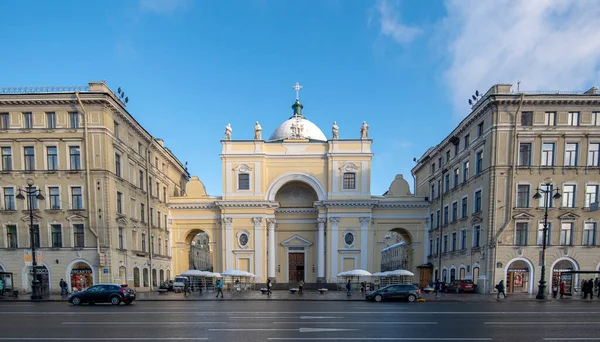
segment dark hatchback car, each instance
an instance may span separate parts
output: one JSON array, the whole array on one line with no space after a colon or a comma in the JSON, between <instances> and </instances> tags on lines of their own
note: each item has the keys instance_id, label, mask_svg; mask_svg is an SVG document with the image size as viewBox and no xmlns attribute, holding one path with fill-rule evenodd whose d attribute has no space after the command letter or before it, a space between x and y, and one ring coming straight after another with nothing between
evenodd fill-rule
<instances>
[{"instance_id":1,"label":"dark hatchback car","mask_svg":"<svg viewBox=\"0 0 600 342\"><path fill-rule=\"evenodd\" d=\"M410 302L414 302L421 297L421 292L419 288L413 285L405 284L397 284L395 285L390 285L369 293L366 297L366 300L380 302L386 300L406 300Z\"/></svg>"},{"instance_id":2,"label":"dark hatchback car","mask_svg":"<svg viewBox=\"0 0 600 342\"><path fill-rule=\"evenodd\" d=\"M128 288L126 284L122 285L118 284L99 284L82 291L71 294L68 298L68 301L74 305L79 305L83 303L93 304L98 303L110 303L114 305L118 305L122 302L129 306L136 298L136 292L132 289Z\"/></svg>"}]
</instances>

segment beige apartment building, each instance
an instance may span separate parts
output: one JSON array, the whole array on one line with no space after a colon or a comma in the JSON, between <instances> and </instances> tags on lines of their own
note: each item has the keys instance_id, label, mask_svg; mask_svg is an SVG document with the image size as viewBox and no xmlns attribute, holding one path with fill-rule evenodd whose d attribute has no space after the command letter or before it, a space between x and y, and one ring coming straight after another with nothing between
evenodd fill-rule
<instances>
[{"instance_id":1,"label":"beige apartment building","mask_svg":"<svg viewBox=\"0 0 600 342\"><path fill-rule=\"evenodd\" d=\"M27 201L17 199L20 190L26 187L28 179L32 179L35 188L41 190L44 200L35 200L33 205L34 235L43 293L58 292L60 278L66 280L72 290L84 288L99 282L127 283L137 288L148 288L171 276L170 234L167 202L170 196L181 195L188 177L187 171L161 140L155 138L141 126L127 110L125 97L114 93L101 81L80 87L58 87L4 88L0 89L0 148L1 160L0 183L0 270L14 274L14 286L24 292L30 292L31 272L30 216Z\"/></svg>"},{"instance_id":2,"label":"beige apartment building","mask_svg":"<svg viewBox=\"0 0 600 342\"><path fill-rule=\"evenodd\" d=\"M415 178L416 196L428 196L430 208L426 242L428 246L425 258L427 265L434 268L434 277L447 282L456 279L471 279L478 284L478 292L492 292L495 284L504 279L508 292L536 293L540 277L545 205L545 197L533 199L538 189L558 190L563 198L555 199L548 198L548 231L546 257L546 281L550 290L560 271L570 270L598 270L600 265L600 251L598 243L598 224L600 213L589 209L597 201L600 181L600 96L596 87L584 92L513 92L510 84L500 84L494 86L473 105L471 113L445 138L421 157L412 171ZM578 289L581 278L575 276L566 278L570 290Z\"/></svg>"}]
</instances>

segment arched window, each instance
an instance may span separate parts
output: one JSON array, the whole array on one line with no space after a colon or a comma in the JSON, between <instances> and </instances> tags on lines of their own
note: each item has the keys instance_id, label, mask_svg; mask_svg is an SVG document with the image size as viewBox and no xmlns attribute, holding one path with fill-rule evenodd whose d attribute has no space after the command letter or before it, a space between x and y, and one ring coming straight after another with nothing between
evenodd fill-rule
<instances>
[{"instance_id":1,"label":"arched window","mask_svg":"<svg viewBox=\"0 0 600 342\"><path fill-rule=\"evenodd\" d=\"M144 287L148 287L149 285L149 270L146 268L144 268L143 271L143 285Z\"/></svg>"},{"instance_id":2,"label":"arched window","mask_svg":"<svg viewBox=\"0 0 600 342\"><path fill-rule=\"evenodd\" d=\"M160 284L164 283L165 279L164 278L164 274L165 276L164 270L161 269L159 273Z\"/></svg>"},{"instance_id":3,"label":"arched window","mask_svg":"<svg viewBox=\"0 0 600 342\"><path fill-rule=\"evenodd\" d=\"M171 279L170 270L167 270L166 275L166 280L170 280Z\"/></svg>"},{"instance_id":4,"label":"arched window","mask_svg":"<svg viewBox=\"0 0 600 342\"><path fill-rule=\"evenodd\" d=\"M443 269L442 272L442 282L447 282L447 269Z\"/></svg>"},{"instance_id":5,"label":"arched window","mask_svg":"<svg viewBox=\"0 0 600 342\"><path fill-rule=\"evenodd\" d=\"M454 268L450 270L450 280L451 282L455 280L456 278L456 268L455 270Z\"/></svg>"},{"instance_id":6,"label":"arched window","mask_svg":"<svg viewBox=\"0 0 600 342\"><path fill-rule=\"evenodd\" d=\"M119 269L119 276L122 284L125 284L127 282L126 275L126 267L124 266L120 266Z\"/></svg>"},{"instance_id":7,"label":"arched window","mask_svg":"<svg viewBox=\"0 0 600 342\"><path fill-rule=\"evenodd\" d=\"M134 287L140 287L140 274L138 266L137 268L136 266L133 270L134 283Z\"/></svg>"},{"instance_id":8,"label":"arched window","mask_svg":"<svg viewBox=\"0 0 600 342\"><path fill-rule=\"evenodd\" d=\"M476 286L478 282L479 272L479 267L474 267L473 270L473 282Z\"/></svg>"},{"instance_id":9,"label":"arched window","mask_svg":"<svg viewBox=\"0 0 600 342\"><path fill-rule=\"evenodd\" d=\"M157 271L158 270L154 269L152 271L152 282L153 286L157 286Z\"/></svg>"}]
</instances>

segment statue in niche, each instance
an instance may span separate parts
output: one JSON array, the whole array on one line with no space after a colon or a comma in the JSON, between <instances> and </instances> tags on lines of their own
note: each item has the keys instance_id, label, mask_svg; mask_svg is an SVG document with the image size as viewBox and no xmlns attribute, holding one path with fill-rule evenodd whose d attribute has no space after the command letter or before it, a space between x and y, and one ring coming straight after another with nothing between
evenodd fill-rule
<instances>
[{"instance_id":1,"label":"statue in niche","mask_svg":"<svg viewBox=\"0 0 600 342\"><path fill-rule=\"evenodd\" d=\"M332 136L333 134L332 140L338 140L339 127L337 125L335 120L332 127Z\"/></svg>"},{"instance_id":2,"label":"statue in niche","mask_svg":"<svg viewBox=\"0 0 600 342\"><path fill-rule=\"evenodd\" d=\"M231 136L232 132L231 124L229 122L225 129L225 140L231 140Z\"/></svg>"},{"instance_id":3,"label":"statue in niche","mask_svg":"<svg viewBox=\"0 0 600 342\"><path fill-rule=\"evenodd\" d=\"M361 139L368 139L368 131L370 126L366 124L366 120L365 122L364 120L362 126L360 130L361 135Z\"/></svg>"},{"instance_id":4,"label":"statue in niche","mask_svg":"<svg viewBox=\"0 0 600 342\"><path fill-rule=\"evenodd\" d=\"M256 121L254 128L254 139L257 140L262 140L262 128L258 121Z\"/></svg>"}]
</instances>

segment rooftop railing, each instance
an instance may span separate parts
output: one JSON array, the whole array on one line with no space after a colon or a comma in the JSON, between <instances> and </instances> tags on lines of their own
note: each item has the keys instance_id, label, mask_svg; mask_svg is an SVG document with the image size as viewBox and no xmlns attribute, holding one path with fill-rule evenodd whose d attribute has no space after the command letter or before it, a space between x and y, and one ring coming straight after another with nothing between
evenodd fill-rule
<instances>
[{"instance_id":1,"label":"rooftop railing","mask_svg":"<svg viewBox=\"0 0 600 342\"><path fill-rule=\"evenodd\" d=\"M84 86L41 86L19 87L4 87L0 88L0 94L16 94L39 93L63 93L79 91L84 92L90 92L90 85Z\"/></svg>"}]
</instances>

